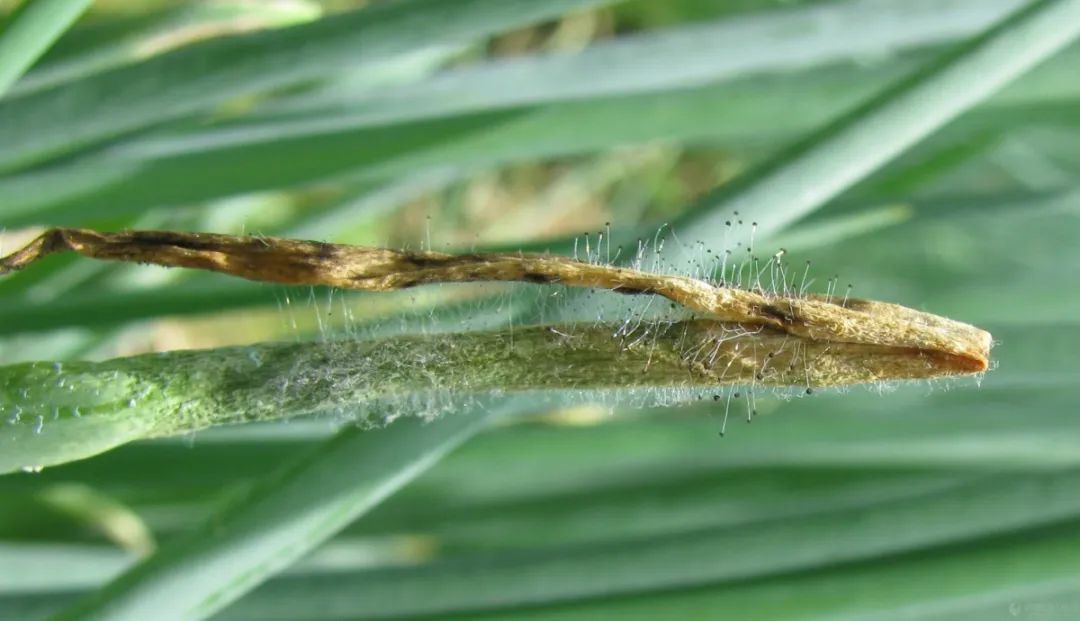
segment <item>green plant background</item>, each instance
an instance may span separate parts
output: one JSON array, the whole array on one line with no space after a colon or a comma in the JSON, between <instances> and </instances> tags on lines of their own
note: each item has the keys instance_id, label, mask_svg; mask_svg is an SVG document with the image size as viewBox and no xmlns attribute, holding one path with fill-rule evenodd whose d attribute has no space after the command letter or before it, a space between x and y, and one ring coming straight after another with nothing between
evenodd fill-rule
<instances>
[{"instance_id":1,"label":"green plant background","mask_svg":"<svg viewBox=\"0 0 1080 621\"><path fill-rule=\"evenodd\" d=\"M758 420L720 438L715 404L656 409L538 406L515 395L459 408L426 425L409 416L376 431L341 423L356 413L227 427L124 445L86 460L0 476L0 618L431 619L1073 619L1080 609L1080 420L1076 416L1080 298L1080 93L1077 0L629 0L407 0L403 2L167 2L27 0L1 3L0 76L22 76L0 98L0 238L10 251L27 227L166 228L273 234L361 244L570 251L574 237L603 230L629 244L670 221L681 238L716 245L733 208L761 222L762 243L812 261L818 284L835 273L860 296L888 300L977 324L994 333L996 368L982 380L829 393L787 401L763 396ZM508 297L502 288L442 288L382 296L293 291L215 276L56 258L0 282L0 406L27 388L45 405L66 405L17 369L22 361L97 360L143 352L375 332L420 307L420 330L530 317L530 296ZM52 420L30 437L0 419L0 451L56 451ZM87 416L72 424L64 442L96 432ZM138 407L120 419L138 428Z\"/></svg>"}]
</instances>

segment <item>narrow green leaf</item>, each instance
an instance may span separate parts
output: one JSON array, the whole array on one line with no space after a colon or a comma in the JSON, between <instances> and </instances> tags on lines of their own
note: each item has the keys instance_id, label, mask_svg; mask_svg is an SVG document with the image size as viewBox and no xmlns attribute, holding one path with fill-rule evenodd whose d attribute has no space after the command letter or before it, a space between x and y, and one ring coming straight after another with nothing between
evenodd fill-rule
<instances>
[{"instance_id":1,"label":"narrow green leaf","mask_svg":"<svg viewBox=\"0 0 1080 621\"><path fill-rule=\"evenodd\" d=\"M597 5L606 0L553 0L540 3L529 0L463 0L450 5L440 0L405 0L332 16L308 24L240 36L215 39L157 56L135 65L115 69L0 102L0 144L8 145L0 155L0 171L20 168L142 128L210 109L232 98L305 82L386 60L422 46L468 42L516 26L556 16L570 10Z\"/></svg>"},{"instance_id":2,"label":"narrow green leaf","mask_svg":"<svg viewBox=\"0 0 1080 621\"><path fill-rule=\"evenodd\" d=\"M1019 0L901 0L875 3L853 2L818 5L783 11L772 11L601 41L577 53L538 55L494 61L445 72L421 81L392 88L355 88L301 95L269 106L255 119L284 112L322 118L333 115L355 126L438 117L547 102L682 88L767 72L791 71L870 56L886 56L975 34L1023 3Z\"/></svg>"},{"instance_id":3,"label":"narrow green leaf","mask_svg":"<svg viewBox=\"0 0 1080 621\"><path fill-rule=\"evenodd\" d=\"M748 611L762 621L856 620L895 621L1006 621L1019 618L1072 619L1080 603L1080 588L1075 577L1080 568L1074 549L1080 544L1075 520L1049 526L977 539L919 553L895 555L823 569L817 569L757 580L750 579L737 584L703 585L661 593L597 598L561 605L509 610L467 615L470 619L487 620L570 621L580 619L615 621L667 619L710 621L719 618L740 618ZM337 619L332 612L324 609L321 619ZM223 615L222 620L243 618L241 610L237 616ZM456 616L440 616L427 619L461 618Z\"/></svg>"},{"instance_id":4,"label":"narrow green leaf","mask_svg":"<svg viewBox=\"0 0 1080 621\"><path fill-rule=\"evenodd\" d=\"M486 411L460 412L430 423L408 419L376 432L349 425L332 439L267 477L227 509L184 538L176 540L99 591L56 617L67 621L82 620L204 619L232 602L271 575L292 563L437 462L441 457L483 428L490 415Z\"/></svg>"},{"instance_id":5,"label":"narrow green leaf","mask_svg":"<svg viewBox=\"0 0 1080 621\"><path fill-rule=\"evenodd\" d=\"M737 617L752 609L756 618L772 620L843 619L878 619L899 621L914 618L948 621L1022 618L1022 613L1056 619L1070 619L1069 611L1079 604L1076 518L956 540L950 545L902 554L887 554L847 563L832 555L825 565L804 570L725 582L697 581L683 588L616 595L608 592L596 597L457 614L423 616L432 619L534 619L538 620L671 618L711 620L719 615ZM359 593L350 589L358 580L334 574L277 580L221 614L219 619L295 619L360 619L368 610ZM10 615L40 614L70 596L64 592L0 599L0 610ZM1035 483L1019 496L1034 504L1067 490L1054 487L1065 478L1049 475L1041 487ZM878 528L896 527L905 537L923 527L918 517L908 522L883 510ZM722 550L712 558L725 565L738 550ZM485 589L481 574L469 574L477 578L463 592ZM775 543L795 547L814 544L814 540L793 542L783 537ZM816 541L836 541L835 526ZM635 566L647 571L637 558L623 565L628 573ZM409 579L418 572L407 568L395 573ZM757 523L741 531L753 539ZM958 515L968 515L967 508L957 502ZM458 563L457 568L463 573L471 566ZM1013 485L1014 479L1005 477L1002 485ZM847 551L838 546L835 554L842 557ZM400 618L416 618L402 609ZM520 556L508 560L512 567ZM779 527L765 521L765 528Z\"/></svg>"},{"instance_id":6,"label":"narrow green leaf","mask_svg":"<svg viewBox=\"0 0 1080 621\"><path fill-rule=\"evenodd\" d=\"M11 89L10 95L19 96L121 65L132 63L209 36L231 33L238 29L243 31L286 26L312 20L320 16L321 8L310 0L286 0L282 2L252 4L233 0L211 0L204 2L169 5L162 9L152 8L148 14L127 18L114 16L75 29Z\"/></svg>"},{"instance_id":7,"label":"narrow green leaf","mask_svg":"<svg viewBox=\"0 0 1080 621\"><path fill-rule=\"evenodd\" d=\"M83 544L62 547L51 545L47 547L42 545L5 543L0 546L0 567L4 577L0 582L0 599L15 594L39 591L49 576L63 576L63 588L89 588L99 585L102 576L114 575L130 563L131 555L117 548Z\"/></svg>"},{"instance_id":8,"label":"narrow green leaf","mask_svg":"<svg viewBox=\"0 0 1080 621\"><path fill-rule=\"evenodd\" d=\"M0 474L21 468L32 470L86 457L136 439L184 433L214 425L278 419L283 416L328 413L381 403L397 407L385 418L358 422L380 425L393 421L397 412L433 417L473 399L502 394L550 395L556 406L604 397L643 404L696 398L715 389L715 377L687 375L681 342L699 337L703 328L690 324L653 336L651 348L631 349L611 336L612 326L600 324L576 330L572 339L541 325L504 332L466 332L437 335L408 335L379 339L294 343L264 343L242 347L165 352L99 362L25 363L0 368Z\"/></svg>"},{"instance_id":9,"label":"narrow green leaf","mask_svg":"<svg viewBox=\"0 0 1080 621\"><path fill-rule=\"evenodd\" d=\"M757 221L759 234L766 236L780 230L814 210L925 137L1073 41L1080 33L1080 0L1036 0L935 63L890 88L856 110L810 136L764 166L703 200L699 207L681 216L675 227L708 231L721 231L733 212L739 212L745 220ZM706 243L715 251L721 251L718 235Z\"/></svg>"},{"instance_id":10,"label":"narrow green leaf","mask_svg":"<svg viewBox=\"0 0 1080 621\"><path fill-rule=\"evenodd\" d=\"M721 413L714 406L688 411L666 409L645 420L612 419L607 425L576 428L533 426L500 429L479 438L391 504L370 527L359 526L357 532L420 532L437 524L467 528L469 516L520 503L573 513L582 503L569 501L582 495L598 502L609 490L630 494L638 487L673 488L673 481L700 476L706 488L716 478L740 489L727 500L734 505L742 503L747 488L738 484L758 469L859 469L876 473L877 491L884 493L883 468L931 468L978 473L1005 467L1033 471L1080 466L1080 423L1071 412L1070 378L1075 374L1068 353L1080 336L1076 330L1028 343L1031 335L1013 331L1002 333L1008 344L1000 357L1004 367L1023 367L1017 379L999 382L992 375L983 389L927 393L925 387L913 386L882 396L866 390L816 396L785 403L767 394L758 395L762 418L733 431L731 441L716 438ZM205 500L262 475L262 464L278 462L325 436L304 434L311 427L295 421L271 433L247 426L200 434L194 447L181 438L129 445L91 460L45 470L33 476L0 477L0 533L25 531L29 510L16 510L20 498L37 487L74 480L98 488L152 515L158 506L175 507L178 497L200 516L208 508ZM778 487L778 503L805 510L816 502L785 486ZM65 541L76 535L66 523L42 529ZM1039 374L1043 364L1056 370L1053 378L1031 379L1031 388L1021 389L1014 385ZM448 510L438 520L429 511L433 497ZM640 527L632 521L609 527L612 532ZM712 520L725 522L723 510L711 511ZM177 522L153 523L171 533ZM713 493L702 490L692 497L711 498ZM1024 417L1016 416L1017 406L1029 409Z\"/></svg>"},{"instance_id":11,"label":"narrow green leaf","mask_svg":"<svg viewBox=\"0 0 1080 621\"><path fill-rule=\"evenodd\" d=\"M392 568L284 578L224 612L223 619L263 619L267 621L292 619L299 615L296 602L319 600L322 619L375 619L447 614L472 615L491 609L511 609L604 597L640 595L674 589L730 583L802 570L829 568L859 560L915 551L1001 533L1043 526L1080 517L1080 476L1075 472L1018 476L1002 474L918 496L801 516L761 520L736 527L721 524L699 529L673 530L662 535L566 547L557 555L548 547L521 552L437 561L416 568ZM844 546L836 546L835 525L844 524Z\"/></svg>"},{"instance_id":12,"label":"narrow green leaf","mask_svg":"<svg viewBox=\"0 0 1080 621\"><path fill-rule=\"evenodd\" d=\"M0 101L9 89L33 64L79 17L91 4L93 0L26 0L0 31ZM0 138L0 143L8 145L13 144Z\"/></svg>"},{"instance_id":13,"label":"narrow green leaf","mask_svg":"<svg viewBox=\"0 0 1080 621\"><path fill-rule=\"evenodd\" d=\"M0 215L9 226L42 224L87 225L89 218L137 213L148 207L206 200L243 192L307 184L328 178L328 172L304 167L283 170L273 162L326 160L329 171L355 171L377 182L451 165L465 171L537 159L596 152L626 144L662 140L692 143L717 142L735 150L787 141L856 104L916 67L911 58L902 57L888 63L866 67L847 66L800 73L788 78L768 77L687 90L593 98L531 107L376 127L354 127L349 115L329 115L316 120L302 118L222 127L200 132L151 136L125 141L113 149L42 170L0 178L0 191L7 199L0 206ZM1068 53L989 101L990 106L957 125L953 141L993 126L999 130L1035 123L1076 123L1079 89L1069 76L1080 54ZM202 175L214 171L205 184L188 184L192 174ZM800 101L800 115L786 114L787 102ZM399 135L409 148L394 147L392 137ZM414 140L417 134L432 137L428 142Z\"/></svg>"}]
</instances>

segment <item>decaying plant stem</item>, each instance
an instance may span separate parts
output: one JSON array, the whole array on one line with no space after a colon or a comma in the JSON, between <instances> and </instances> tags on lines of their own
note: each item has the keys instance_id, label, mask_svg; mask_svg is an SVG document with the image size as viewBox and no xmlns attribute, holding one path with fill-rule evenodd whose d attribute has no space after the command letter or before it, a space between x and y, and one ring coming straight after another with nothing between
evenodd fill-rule
<instances>
[{"instance_id":1,"label":"decaying plant stem","mask_svg":"<svg viewBox=\"0 0 1080 621\"><path fill-rule=\"evenodd\" d=\"M0 275L21 269L52 253L71 251L92 258L211 270L258 281L376 291L396 290L428 283L488 281L514 281L606 289L626 294L652 294L662 296L715 322L738 325L742 331L783 337L807 350L819 349L814 364L823 365L832 357L858 351L866 368L883 367L867 373L822 374L813 384L825 386L857 382L980 373L987 370L991 340L989 333L970 325L889 303L716 286L698 279L585 262L559 256L531 254L480 253L457 255L428 251L404 251L268 237L156 231L99 232L85 229L55 228L45 232L22 249L0 260ZM906 366L893 361L882 367L871 358L875 351L907 360ZM771 347L762 345L759 355L765 356ZM803 383L808 379L805 370L796 383ZM749 366L762 366L762 359Z\"/></svg>"},{"instance_id":2,"label":"decaying plant stem","mask_svg":"<svg viewBox=\"0 0 1080 621\"><path fill-rule=\"evenodd\" d=\"M248 346L145 354L103 361L39 362L0 366L0 473L84 458L133 439L182 434L217 425L342 411L370 425L382 425L401 412L429 417L470 404L470 400L525 395L534 403L569 405L598 400L644 407L733 394L727 387L818 386L933 377L942 374L934 357L900 348L813 341L768 328L700 319L651 326L652 335L613 337L613 325L536 326L499 331L397 336L380 339L255 344Z\"/></svg>"}]
</instances>

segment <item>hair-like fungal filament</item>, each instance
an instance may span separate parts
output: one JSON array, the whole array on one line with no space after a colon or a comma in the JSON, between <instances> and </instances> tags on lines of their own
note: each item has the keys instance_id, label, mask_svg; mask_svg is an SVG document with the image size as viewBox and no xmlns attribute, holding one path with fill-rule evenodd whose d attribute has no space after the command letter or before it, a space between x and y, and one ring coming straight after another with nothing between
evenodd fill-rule
<instances>
[{"instance_id":1,"label":"hair-like fungal filament","mask_svg":"<svg viewBox=\"0 0 1080 621\"><path fill-rule=\"evenodd\" d=\"M252 280L297 285L322 285L353 290L390 291L431 283L502 281L603 289L620 293L660 296L690 312L692 317L645 326L627 319L610 329L626 350L638 350L659 338L677 349L689 372L717 385L822 387L979 374L988 369L991 334L968 324L894 304L854 298L830 278L825 295L808 294L806 270L785 265L782 250L765 262L740 260L729 252L714 257L720 280L715 284L704 279L611 265L600 258L611 256L610 235L586 246L585 260L545 254L505 253L449 254L427 250L407 251L268 237L158 231L100 232L86 229L52 228L20 250L0 260L0 275L19 270L50 254L69 251L91 258L210 270ZM575 326L536 326L552 339L574 341ZM762 279L784 286L762 287Z\"/></svg>"}]
</instances>

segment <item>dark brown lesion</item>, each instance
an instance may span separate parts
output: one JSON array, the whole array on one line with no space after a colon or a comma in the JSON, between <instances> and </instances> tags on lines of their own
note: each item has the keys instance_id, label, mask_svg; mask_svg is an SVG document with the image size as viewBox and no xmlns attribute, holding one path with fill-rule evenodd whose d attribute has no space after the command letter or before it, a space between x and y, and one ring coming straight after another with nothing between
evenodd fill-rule
<instances>
[{"instance_id":1,"label":"dark brown lesion","mask_svg":"<svg viewBox=\"0 0 1080 621\"><path fill-rule=\"evenodd\" d=\"M656 288L627 285L617 285L610 290L614 292L625 295L640 295L657 294Z\"/></svg>"},{"instance_id":2,"label":"dark brown lesion","mask_svg":"<svg viewBox=\"0 0 1080 621\"><path fill-rule=\"evenodd\" d=\"M444 256L435 256L426 253L406 252L400 252L399 257L403 268L419 270L430 269L438 269L446 267L454 257Z\"/></svg>"},{"instance_id":3,"label":"dark brown lesion","mask_svg":"<svg viewBox=\"0 0 1080 621\"><path fill-rule=\"evenodd\" d=\"M121 233L116 238L109 240L109 244L117 246L141 247L150 251L160 247L167 246L196 251L214 251L220 249L223 241L213 236L195 233L186 233L166 231L140 231L136 234L128 233Z\"/></svg>"},{"instance_id":4,"label":"dark brown lesion","mask_svg":"<svg viewBox=\"0 0 1080 621\"><path fill-rule=\"evenodd\" d=\"M785 325L792 325L796 323L797 319L790 309L784 309L777 305L773 304L764 304L759 307L759 310L762 315L773 318Z\"/></svg>"},{"instance_id":5,"label":"dark brown lesion","mask_svg":"<svg viewBox=\"0 0 1080 621\"><path fill-rule=\"evenodd\" d=\"M535 272L524 272L522 276L523 280L535 284L550 284L558 282L557 279L549 275Z\"/></svg>"},{"instance_id":6,"label":"dark brown lesion","mask_svg":"<svg viewBox=\"0 0 1080 621\"><path fill-rule=\"evenodd\" d=\"M320 260L331 261L338 255L339 245L321 242L311 242L316 248L316 255Z\"/></svg>"}]
</instances>

